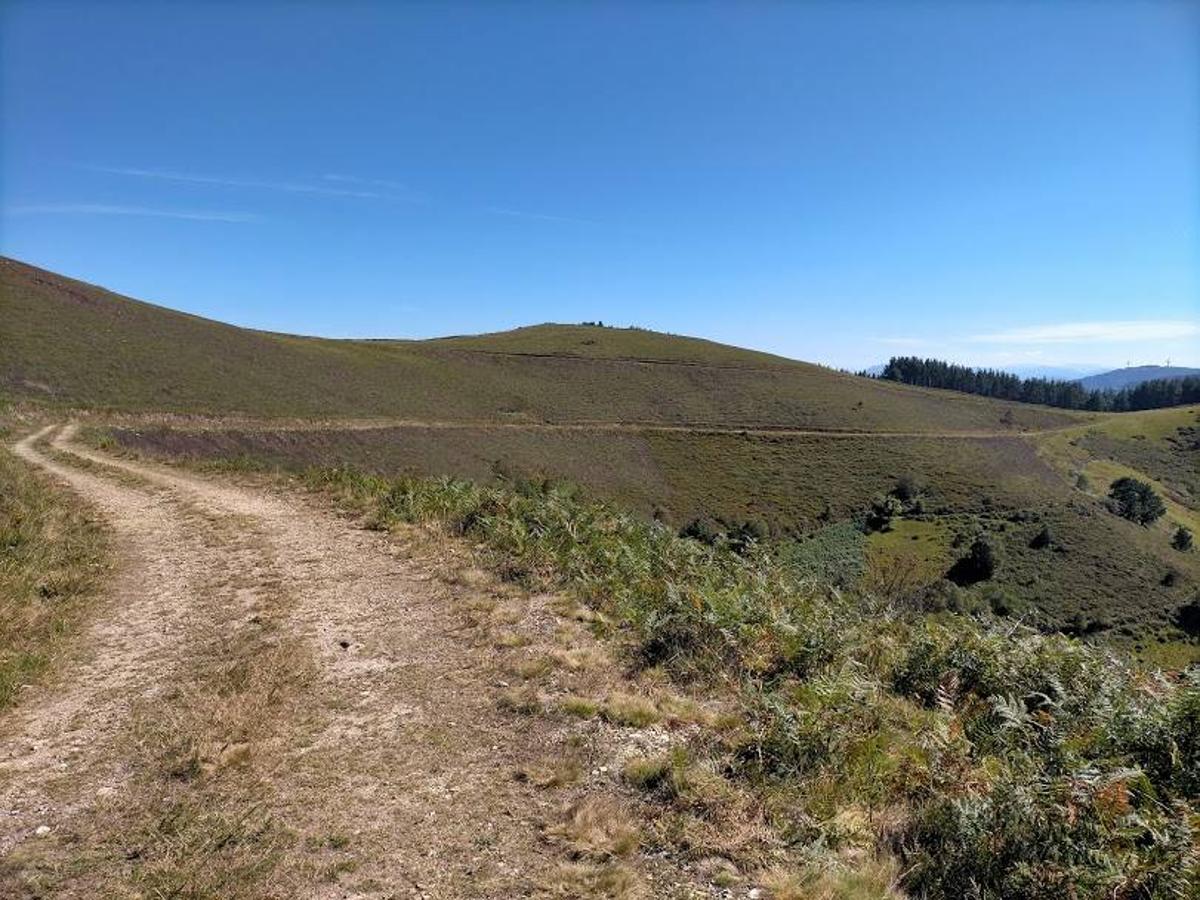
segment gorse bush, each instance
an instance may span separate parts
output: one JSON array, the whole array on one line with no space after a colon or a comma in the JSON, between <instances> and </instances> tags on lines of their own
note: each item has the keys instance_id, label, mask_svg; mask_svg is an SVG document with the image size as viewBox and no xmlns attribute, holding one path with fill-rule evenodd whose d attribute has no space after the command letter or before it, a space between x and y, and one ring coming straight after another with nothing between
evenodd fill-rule
<instances>
[{"instance_id":1,"label":"gorse bush","mask_svg":"<svg viewBox=\"0 0 1200 900\"><path fill-rule=\"evenodd\" d=\"M926 616L917 609L815 581L825 555L853 554L843 535L829 535L807 564L795 545L779 551L753 540L738 553L725 540L703 543L589 500L568 487L543 481L489 487L451 479L377 479L334 468L310 473L311 482L355 502L384 527L398 522L429 523L476 540L508 576L571 591L602 613L635 662L734 689L741 711L737 723L702 742L713 778L731 778L749 792L789 798L774 804L771 820L783 843L833 855L858 848L900 856L903 886L914 896L933 898L1182 898L1195 896L1198 858L1194 828L1200 789L1200 675L1144 675L1122 658L1063 636L1045 636L1008 619Z\"/></svg>"}]
</instances>

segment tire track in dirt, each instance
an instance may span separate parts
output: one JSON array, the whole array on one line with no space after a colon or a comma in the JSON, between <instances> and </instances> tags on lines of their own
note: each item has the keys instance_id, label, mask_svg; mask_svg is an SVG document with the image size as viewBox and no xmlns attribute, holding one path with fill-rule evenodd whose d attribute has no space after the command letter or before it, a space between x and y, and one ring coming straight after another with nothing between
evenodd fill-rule
<instances>
[{"instance_id":1,"label":"tire track in dirt","mask_svg":"<svg viewBox=\"0 0 1200 900\"><path fill-rule=\"evenodd\" d=\"M512 719L497 713L492 686L496 674L454 634L457 625L448 594L428 573L399 558L396 546L380 534L365 531L299 497L245 488L147 464L108 457L77 447L68 449L87 460L126 471L182 493L211 514L232 514L253 519L271 544L286 588L295 600L289 619L294 633L315 646L321 663L321 685L310 701L330 711L327 725L311 744L292 754L276 788L283 815L318 840L350 841L360 880L386 887L381 896L402 888L435 897L522 896L535 892L550 860L537 835L538 818L555 814L544 795L512 780L513 769L544 750L537 735L514 733ZM67 450L68 430L55 443Z\"/></svg>"},{"instance_id":2,"label":"tire track in dirt","mask_svg":"<svg viewBox=\"0 0 1200 900\"><path fill-rule=\"evenodd\" d=\"M514 771L552 750L562 727L540 718L518 718L497 708L495 685L503 674L494 653L460 637L454 592L380 533L364 531L316 503L291 493L216 481L159 466L105 456L70 444L70 427L53 438L53 448L81 459L88 472L62 466L23 443L22 455L64 479L99 506L131 548L119 593L137 594L137 620L153 623L198 612L186 596L195 591L187 573L214 566L228 578L249 567L252 583L272 582L271 590L288 601L280 607L280 636L316 660L316 675L304 687L302 722L281 725L273 746L261 752L270 762L265 803L295 838L270 880L284 896L347 897L425 896L430 898L542 896L562 860L546 843L541 826L558 816L561 799L513 776ZM269 562L216 554L184 533L184 526L209 532L219 525L253 535ZM116 657L112 679L145 695L148 672L181 649L161 641L151 659ZM15 733L40 723L41 734L53 730L61 701L50 695ZM90 644L129 640L123 613L104 623ZM95 472L136 478L153 489L130 490ZM126 704L108 711L109 728L118 729ZM76 708L86 708L94 691L81 687ZM189 507L200 513L185 522L168 522ZM70 673L72 686L89 672Z\"/></svg>"}]
</instances>

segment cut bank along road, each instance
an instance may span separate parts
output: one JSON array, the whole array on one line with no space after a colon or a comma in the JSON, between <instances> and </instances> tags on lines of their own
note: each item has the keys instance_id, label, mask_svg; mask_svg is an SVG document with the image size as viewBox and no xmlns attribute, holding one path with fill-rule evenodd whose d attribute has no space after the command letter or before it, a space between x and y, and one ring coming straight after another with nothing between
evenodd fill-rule
<instances>
[{"instance_id":1,"label":"cut bank along road","mask_svg":"<svg viewBox=\"0 0 1200 900\"><path fill-rule=\"evenodd\" d=\"M94 505L114 531L118 572L99 611L54 685L31 692L0 721L0 893L86 897L179 891L226 896L370 896L485 897L537 895L554 860L539 836L538 822L555 813L546 794L511 777L515 766L544 752L549 737L537 723L519 728L495 704L492 657L456 636L448 591L421 562L401 557L394 544L301 497L109 457L70 445L70 427L40 446L49 428L13 448Z\"/></svg>"}]
</instances>

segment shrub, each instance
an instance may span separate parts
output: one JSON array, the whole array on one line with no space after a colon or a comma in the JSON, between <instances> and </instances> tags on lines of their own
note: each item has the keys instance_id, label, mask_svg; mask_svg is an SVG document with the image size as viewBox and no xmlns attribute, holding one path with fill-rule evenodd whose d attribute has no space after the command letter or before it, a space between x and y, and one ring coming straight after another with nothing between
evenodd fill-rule
<instances>
[{"instance_id":1,"label":"shrub","mask_svg":"<svg viewBox=\"0 0 1200 900\"><path fill-rule=\"evenodd\" d=\"M679 533L680 537L692 539L711 546L719 539L720 533L708 519L694 518L681 529Z\"/></svg>"},{"instance_id":2,"label":"shrub","mask_svg":"<svg viewBox=\"0 0 1200 900\"><path fill-rule=\"evenodd\" d=\"M780 564L791 569L799 579L845 589L856 582L864 571L866 539L861 530L848 521L823 527L800 541L787 542L779 545L776 557Z\"/></svg>"},{"instance_id":3,"label":"shrub","mask_svg":"<svg viewBox=\"0 0 1200 900\"><path fill-rule=\"evenodd\" d=\"M1175 615L1175 621L1177 626L1188 635L1194 637L1200 637L1200 595L1187 603L1180 606Z\"/></svg>"},{"instance_id":4,"label":"shrub","mask_svg":"<svg viewBox=\"0 0 1200 900\"><path fill-rule=\"evenodd\" d=\"M928 612L935 612L956 611L961 603L959 596L961 592L957 585L942 578L928 587L921 599L921 608Z\"/></svg>"},{"instance_id":5,"label":"shrub","mask_svg":"<svg viewBox=\"0 0 1200 900\"><path fill-rule=\"evenodd\" d=\"M866 522L868 529L875 531L885 531L890 528L892 519L903 513L903 505L901 501L893 496L878 495L872 499Z\"/></svg>"},{"instance_id":6,"label":"shrub","mask_svg":"<svg viewBox=\"0 0 1200 900\"><path fill-rule=\"evenodd\" d=\"M741 522L731 524L727 529L726 535L730 548L735 552L743 554L749 551L753 546L763 543L770 538L770 530L768 525L760 519L751 519Z\"/></svg>"},{"instance_id":7,"label":"shrub","mask_svg":"<svg viewBox=\"0 0 1200 900\"><path fill-rule=\"evenodd\" d=\"M1173 535L1172 542L1173 548L1179 551L1184 552L1190 551L1193 546L1193 534L1189 528L1179 525Z\"/></svg>"},{"instance_id":8,"label":"shrub","mask_svg":"<svg viewBox=\"0 0 1200 900\"><path fill-rule=\"evenodd\" d=\"M916 477L912 475L904 475L897 479L896 483L890 494L904 503L908 503L916 499L922 493L920 484Z\"/></svg>"},{"instance_id":9,"label":"shrub","mask_svg":"<svg viewBox=\"0 0 1200 900\"><path fill-rule=\"evenodd\" d=\"M1109 496L1114 512L1123 517L1144 526L1151 524L1166 512L1165 504L1148 483L1129 477L1123 477L1111 482Z\"/></svg>"},{"instance_id":10,"label":"shrub","mask_svg":"<svg viewBox=\"0 0 1200 900\"><path fill-rule=\"evenodd\" d=\"M955 563L947 573L946 578L960 586L968 586L992 578L999 564L999 550L995 543L986 536L981 536L973 542L967 554Z\"/></svg>"},{"instance_id":11,"label":"shrub","mask_svg":"<svg viewBox=\"0 0 1200 900\"><path fill-rule=\"evenodd\" d=\"M1049 525L1044 525L1031 540L1029 546L1034 549L1044 549L1053 546L1053 536Z\"/></svg>"},{"instance_id":12,"label":"shrub","mask_svg":"<svg viewBox=\"0 0 1200 900\"><path fill-rule=\"evenodd\" d=\"M1186 897L1194 886L1185 860L1190 859L1192 835L1186 820L1173 816L1155 801L1144 778L1137 771L1105 773L1079 769L1061 775L1017 772L1005 773L986 794L936 800L921 811L915 830L916 858L903 883L913 895L936 900L960 900L965 897L1018 898L1025 900L1058 900L1065 897Z\"/></svg>"}]
</instances>

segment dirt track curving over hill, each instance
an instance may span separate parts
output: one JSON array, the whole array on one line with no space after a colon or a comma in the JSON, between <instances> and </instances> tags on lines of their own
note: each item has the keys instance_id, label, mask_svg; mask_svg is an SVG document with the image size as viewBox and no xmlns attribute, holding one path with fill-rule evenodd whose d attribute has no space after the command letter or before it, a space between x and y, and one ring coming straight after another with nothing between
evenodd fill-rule
<instances>
[{"instance_id":1,"label":"dirt track curving over hill","mask_svg":"<svg viewBox=\"0 0 1200 900\"><path fill-rule=\"evenodd\" d=\"M95 505L114 531L118 569L98 614L53 684L30 690L0 722L0 894L7 896L156 896L190 888L188 896L473 897L571 895L559 873L567 858L546 834L566 804L611 793L612 784L589 778L555 793L513 774L563 751L566 725L502 710L497 703L504 662L494 644L465 633L460 609L478 602L506 605L506 621L536 637L559 627L543 602L492 589L480 578L456 585L436 576L440 562L348 521L317 502L276 489L227 483L71 447L69 427L44 443L52 428L28 437L13 449ZM632 877L684 881L661 862L632 861ZM589 753L606 753L594 734Z\"/></svg>"}]
</instances>

